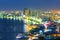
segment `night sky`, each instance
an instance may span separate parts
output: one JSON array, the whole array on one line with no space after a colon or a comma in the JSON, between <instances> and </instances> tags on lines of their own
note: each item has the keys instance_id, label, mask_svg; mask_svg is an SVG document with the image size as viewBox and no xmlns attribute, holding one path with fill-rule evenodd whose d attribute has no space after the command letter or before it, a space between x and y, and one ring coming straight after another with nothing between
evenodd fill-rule
<instances>
[{"instance_id":1,"label":"night sky","mask_svg":"<svg viewBox=\"0 0 60 40\"><path fill-rule=\"evenodd\" d=\"M26 8L39 9L60 9L60 0L0 0L0 10L15 10L13 9L17 10L21 10L25 8Z\"/></svg>"}]
</instances>

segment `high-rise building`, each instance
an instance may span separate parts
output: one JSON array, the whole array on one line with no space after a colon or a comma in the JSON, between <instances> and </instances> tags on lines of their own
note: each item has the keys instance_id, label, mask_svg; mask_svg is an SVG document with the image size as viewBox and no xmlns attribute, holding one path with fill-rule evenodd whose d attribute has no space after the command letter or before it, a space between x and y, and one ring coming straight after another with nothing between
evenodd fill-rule
<instances>
[{"instance_id":1,"label":"high-rise building","mask_svg":"<svg viewBox=\"0 0 60 40\"><path fill-rule=\"evenodd\" d=\"M26 8L24 10L24 15L29 15L30 13L30 9Z\"/></svg>"}]
</instances>

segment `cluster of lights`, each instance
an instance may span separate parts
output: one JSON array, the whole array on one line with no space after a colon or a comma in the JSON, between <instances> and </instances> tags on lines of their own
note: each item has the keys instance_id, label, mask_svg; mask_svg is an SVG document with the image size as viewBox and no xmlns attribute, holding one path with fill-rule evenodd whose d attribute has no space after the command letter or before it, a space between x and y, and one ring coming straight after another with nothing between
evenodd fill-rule
<instances>
[{"instance_id":1,"label":"cluster of lights","mask_svg":"<svg viewBox=\"0 0 60 40\"><path fill-rule=\"evenodd\" d=\"M26 22L29 22L27 23L32 22L34 24L40 24L42 21L42 19L36 19L31 17L30 19L30 17L28 18L29 17L25 18Z\"/></svg>"}]
</instances>

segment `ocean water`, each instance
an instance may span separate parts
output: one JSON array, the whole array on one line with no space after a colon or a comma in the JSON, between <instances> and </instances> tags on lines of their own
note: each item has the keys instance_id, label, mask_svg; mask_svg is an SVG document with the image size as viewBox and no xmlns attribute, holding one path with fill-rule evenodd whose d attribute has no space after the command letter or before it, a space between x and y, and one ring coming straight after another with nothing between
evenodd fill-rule
<instances>
[{"instance_id":1,"label":"ocean water","mask_svg":"<svg viewBox=\"0 0 60 40\"><path fill-rule=\"evenodd\" d=\"M4 18L2 18L4 19L0 18L0 40L16 40L16 35L19 33L23 33L24 31L24 21L22 20L17 20Z\"/></svg>"}]
</instances>

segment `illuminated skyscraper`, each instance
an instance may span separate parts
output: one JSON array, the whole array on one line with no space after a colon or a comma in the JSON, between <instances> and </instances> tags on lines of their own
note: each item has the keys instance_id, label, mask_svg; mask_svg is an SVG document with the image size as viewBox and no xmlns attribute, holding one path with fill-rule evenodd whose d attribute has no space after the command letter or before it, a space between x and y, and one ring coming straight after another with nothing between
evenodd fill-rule
<instances>
[{"instance_id":1,"label":"illuminated skyscraper","mask_svg":"<svg viewBox=\"0 0 60 40\"><path fill-rule=\"evenodd\" d=\"M24 15L29 15L30 13L30 9L26 8L24 10Z\"/></svg>"}]
</instances>

